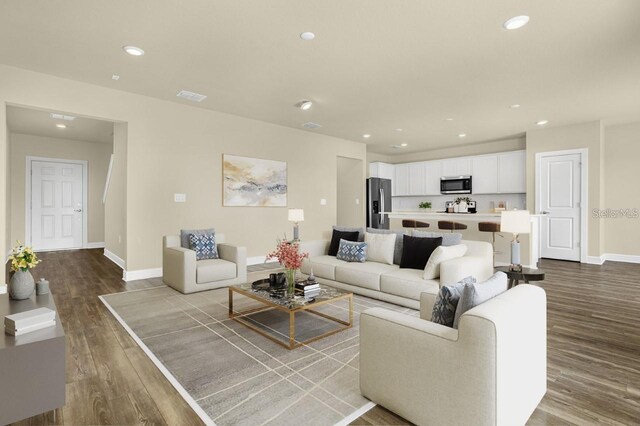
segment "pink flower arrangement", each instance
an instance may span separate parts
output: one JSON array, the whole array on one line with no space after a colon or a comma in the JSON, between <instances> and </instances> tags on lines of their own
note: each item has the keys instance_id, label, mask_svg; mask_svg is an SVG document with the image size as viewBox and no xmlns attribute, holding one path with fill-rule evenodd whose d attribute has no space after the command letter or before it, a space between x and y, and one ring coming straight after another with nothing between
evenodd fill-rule
<instances>
[{"instance_id":1,"label":"pink flower arrangement","mask_svg":"<svg viewBox=\"0 0 640 426\"><path fill-rule=\"evenodd\" d=\"M300 268L304 259L309 257L309 253L299 253L299 241L292 241L278 240L278 242L276 250L267 254L267 260L277 259L279 263L287 269L296 270Z\"/></svg>"}]
</instances>

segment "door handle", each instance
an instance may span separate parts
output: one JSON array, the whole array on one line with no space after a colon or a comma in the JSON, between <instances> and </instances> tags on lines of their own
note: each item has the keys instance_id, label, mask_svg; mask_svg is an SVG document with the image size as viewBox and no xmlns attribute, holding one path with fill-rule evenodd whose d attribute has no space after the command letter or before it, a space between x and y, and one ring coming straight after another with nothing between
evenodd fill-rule
<instances>
[{"instance_id":1,"label":"door handle","mask_svg":"<svg viewBox=\"0 0 640 426\"><path fill-rule=\"evenodd\" d=\"M550 212L548 211L542 211L541 214L546 215L550 214Z\"/></svg>"},{"instance_id":2,"label":"door handle","mask_svg":"<svg viewBox=\"0 0 640 426\"><path fill-rule=\"evenodd\" d=\"M82 212L82 209L74 209L74 212Z\"/></svg>"}]
</instances>

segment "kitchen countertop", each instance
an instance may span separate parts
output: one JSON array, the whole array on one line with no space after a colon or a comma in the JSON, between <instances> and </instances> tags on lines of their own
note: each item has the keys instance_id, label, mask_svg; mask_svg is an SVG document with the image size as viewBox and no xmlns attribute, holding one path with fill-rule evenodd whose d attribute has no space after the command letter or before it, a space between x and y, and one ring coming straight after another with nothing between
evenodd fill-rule
<instances>
[{"instance_id":1,"label":"kitchen countertop","mask_svg":"<svg viewBox=\"0 0 640 426\"><path fill-rule=\"evenodd\" d=\"M462 220L477 221L490 219L499 221L502 213L498 212L461 213L431 212L407 211L399 211L395 212L383 212L391 218L425 218L423 219L431 218L435 219L454 218L457 220ZM532 219L540 215L531 215Z\"/></svg>"}]
</instances>

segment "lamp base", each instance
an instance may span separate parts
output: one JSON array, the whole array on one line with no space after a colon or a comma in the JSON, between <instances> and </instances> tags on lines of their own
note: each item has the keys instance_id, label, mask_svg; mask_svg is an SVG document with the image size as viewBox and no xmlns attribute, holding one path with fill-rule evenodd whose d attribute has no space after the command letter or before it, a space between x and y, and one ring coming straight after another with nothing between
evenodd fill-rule
<instances>
[{"instance_id":1,"label":"lamp base","mask_svg":"<svg viewBox=\"0 0 640 426\"><path fill-rule=\"evenodd\" d=\"M294 226L293 231L293 240L295 241L299 241L299 228L297 222Z\"/></svg>"},{"instance_id":2,"label":"lamp base","mask_svg":"<svg viewBox=\"0 0 640 426\"><path fill-rule=\"evenodd\" d=\"M511 260L510 271L514 271L521 272L522 270L522 266L520 263L520 244L517 239L511 242Z\"/></svg>"}]
</instances>

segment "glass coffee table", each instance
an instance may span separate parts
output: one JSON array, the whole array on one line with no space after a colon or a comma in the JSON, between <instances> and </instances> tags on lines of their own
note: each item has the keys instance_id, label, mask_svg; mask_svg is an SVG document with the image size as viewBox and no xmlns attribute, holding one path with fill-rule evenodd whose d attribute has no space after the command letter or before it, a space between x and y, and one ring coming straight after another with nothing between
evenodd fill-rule
<instances>
[{"instance_id":1,"label":"glass coffee table","mask_svg":"<svg viewBox=\"0 0 640 426\"><path fill-rule=\"evenodd\" d=\"M286 296L283 292L279 292L268 289L253 289L251 283L229 286L229 318L234 320L290 350L353 327L353 293L322 285L319 295L312 299L305 299L303 295ZM337 328L330 330L303 340L296 340L296 314L309 313L338 324ZM284 333L271 333L266 331L270 324L263 324L262 328L248 317L252 315L271 310L275 310L288 314L288 336ZM316 309L321 306L343 301L347 301L348 309L344 309L348 317L347 321ZM234 294L243 296L259 302L261 306L252 308L242 311L233 310ZM277 334L285 335L283 339L278 339Z\"/></svg>"}]
</instances>

